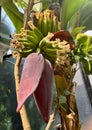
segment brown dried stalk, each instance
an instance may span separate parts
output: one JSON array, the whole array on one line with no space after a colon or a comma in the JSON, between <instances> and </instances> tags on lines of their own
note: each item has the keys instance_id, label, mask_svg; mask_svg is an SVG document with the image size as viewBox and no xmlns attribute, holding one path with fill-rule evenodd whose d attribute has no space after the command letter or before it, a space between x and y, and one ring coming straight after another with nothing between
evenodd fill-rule
<instances>
[{"instance_id":1,"label":"brown dried stalk","mask_svg":"<svg viewBox=\"0 0 92 130\"><path fill-rule=\"evenodd\" d=\"M57 82L59 81L59 84L56 83L57 91L57 96L58 98L61 94L62 97L62 91L65 91L66 90L70 92L70 94L68 95L63 95L66 96L67 103L66 104L67 108L66 106L66 110L62 109L62 104L59 104L59 109L61 122L61 126L62 126L61 130L80 130L80 124L79 120L78 113L76 105L75 92L75 83L74 85L73 80L76 70L74 70L76 69L72 70L72 66L70 64L70 60L69 58L71 57L64 57L67 56L68 56L66 52L63 49L63 52L65 52L63 56L64 56L63 59L62 60L62 56L59 52L58 62L57 62L55 67L54 68L54 74L59 75L61 77L61 81L62 81L60 85L60 81L57 78L56 81ZM64 80L65 79L66 84L64 87ZM58 90L58 86L59 88L59 93Z\"/></svg>"},{"instance_id":2,"label":"brown dried stalk","mask_svg":"<svg viewBox=\"0 0 92 130\"><path fill-rule=\"evenodd\" d=\"M76 83L73 83L73 84L70 89L71 94L70 94L68 99L67 97L68 104L70 108L70 112L68 113L66 118L67 122L69 128L67 129L72 130L80 130L81 128L81 126L79 120L78 112L76 104L75 93L76 87Z\"/></svg>"},{"instance_id":3,"label":"brown dried stalk","mask_svg":"<svg viewBox=\"0 0 92 130\"><path fill-rule=\"evenodd\" d=\"M45 129L46 130L50 130L51 126L55 119L55 115L56 115L58 109L56 108L52 114L51 113L50 118L48 123Z\"/></svg>"}]
</instances>

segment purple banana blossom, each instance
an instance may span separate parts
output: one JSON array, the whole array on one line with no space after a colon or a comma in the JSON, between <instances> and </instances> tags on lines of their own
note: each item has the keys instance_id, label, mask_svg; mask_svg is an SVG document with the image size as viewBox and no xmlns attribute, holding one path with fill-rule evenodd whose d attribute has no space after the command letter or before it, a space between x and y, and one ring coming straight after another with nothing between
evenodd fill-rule
<instances>
[{"instance_id":1,"label":"purple banana blossom","mask_svg":"<svg viewBox=\"0 0 92 130\"><path fill-rule=\"evenodd\" d=\"M49 120L50 112L52 104L53 90L53 85L54 81L53 83L54 76L53 69L51 64L48 60L43 58L42 54L36 53L31 53L33 54L29 54L25 60L23 67L20 83L19 87L18 96L18 102L17 113L21 108L23 104L24 104L28 97L32 95L32 93L34 97L38 108L42 116L44 121L47 123Z\"/></svg>"}]
</instances>

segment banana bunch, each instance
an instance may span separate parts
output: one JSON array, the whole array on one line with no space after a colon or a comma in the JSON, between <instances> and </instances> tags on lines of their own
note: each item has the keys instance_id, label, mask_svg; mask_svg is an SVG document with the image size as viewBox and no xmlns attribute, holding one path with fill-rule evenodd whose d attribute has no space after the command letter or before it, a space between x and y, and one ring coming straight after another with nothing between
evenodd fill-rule
<instances>
[{"instance_id":1,"label":"banana bunch","mask_svg":"<svg viewBox=\"0 0 92 130\"><path fill-rule=\"evenodd\" d=\"M36 51L38 45L41 40L44 36L43 35L37 27L35 26L34 25L32 21L29 21L28 24L30 28L31 29L26 30L22 28L21 31L21 33L20 34L16 34L12 35L14 36L16 40L14 40L13 47L17 49L22 56L23 57L25 57L29 54ZM20 44L20 48L18 47Z\"/></svg>"},{"instance_id":2,"label":"banana bunch","mask_svg":"<svg viewBox=\"0 0 92 130\"><path fill-rule=\"evenodd\" d=\"M41 40L39 44L40 52L42 55L43 53L43 56L49 60L52 64L54 64L57 58L57 51L60 50L61 50L61 45L60 47L61 42L60 39L57 39L53 41L50 41L54 34L52 33L48 33L48 35Z\"/></svg>"},{"instance_id":3,"label":"banana bunch","mask_svg":"<svg viewBox=\"0 0 92 130\"><path fill-rule=\"evenodd\" d=\"M57 31L58 30L60 30L60 24L57 17L54 12L55 11L49 10L48 9L40 13L36 12L38 13L35 13L35 14L37 21L37 25L34 25L34 20L30 21L28 21L28 24L29 28L25 30L25 29L22 28L20 34L14 34L13 37L14 35L14 40L12 40L12 46L17 49L17 51L23 56L21 57L25 57L29 54L33 52L36 52L38 49L39 47L40 51L43 47L40 46L43 46L44 42L44 37L48 35L48 32L52 32L53 33ZM49 57L50 54L50 59L55 59L56 57L56 47L52 50L53 46L52 48L52 43L49 39L49 41L47 41L46 46L44 46L44 56L46 52L46 55L47 53L46 57ZM47 44L48 42L50 43L48 44ZM49 51L49 56L48 54Z\"/></svg>"},{"instance_id":4,"label":"banana bunch","mask_svg":"<svg viewBox=\"0 0 92 130\"><path fill-rule=\"evenodd\" d=\"M47 32L52 32L53 33L61 29L60 24L59 20L58 22L58 17L56 16L54 11L48 9L44 10L45 11L38 13L40 12L35 13L36 20L36 24L37 28L41 31L44 36L45 36L49 33Z\"/></svg>"}]
</instances>

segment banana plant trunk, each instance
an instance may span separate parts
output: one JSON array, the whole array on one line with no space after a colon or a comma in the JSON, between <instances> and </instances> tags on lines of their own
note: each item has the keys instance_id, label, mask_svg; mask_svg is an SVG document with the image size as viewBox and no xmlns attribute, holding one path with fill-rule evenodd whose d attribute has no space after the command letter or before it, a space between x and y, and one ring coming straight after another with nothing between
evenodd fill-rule
<instances>
[{"instance_id":1,"label":"banana plant trunk","mask_svg":"<svg viewBox=\"0 0 92 130\"><path fill-rule=\"evenodd\" d=\"M59 105L59 107L58 107L61 123L61 125L60 130L79 130L81 129L81 125L80 125L78 112L76 104L75 93L76 87L77 87L76 83L73 82L73 78L75 74L76 71L74 70L73 72L70 65L69 67L68 65L67 70L64 66L63 68L63 70L61 66L57 65L56 66L54 69L55 79L56 84L57 96L57 101ZM65 92L66 91L70 93L63 96L67 97L66 98L66 107L64 110L61 103L60 105L59 98L61 95L62 97L62 92ZM68 76L70 77L67 77Z\"/></svg>"},{"instance_id":2,"label":"banana plant trunk","mask_svg":"<svg viewBox=\"0 0 92 130\"><path fill-rule=\"evenodd\" d=\"M62 120L61 122L62 126L62 129L60 130L80 130L80 125L78 113L76 105L75 95L74 94L73 96L74 92L75 91L71 90L71 94L70 95L67 99L67 102L69 106L69 108L68 107L66 111L62 110L61 106L59 109L60 113L60 116ZM73 86L73 89L75 89L75 86ZM68 109L70 108L70 110Z\"/></svg>"}]
</instances>

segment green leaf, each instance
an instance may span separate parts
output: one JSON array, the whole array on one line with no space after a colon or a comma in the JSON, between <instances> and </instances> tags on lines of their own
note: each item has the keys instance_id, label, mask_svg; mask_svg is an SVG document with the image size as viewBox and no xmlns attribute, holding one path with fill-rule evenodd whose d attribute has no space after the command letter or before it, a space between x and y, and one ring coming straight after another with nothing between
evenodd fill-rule
<instances>
[{"instance_id":1,"label":"green leaf","mask_svg":"<svg viewBox=\"0 0 92 130\"><path fill-rule=\"evenodd\" d=\"M79 35L78 33L76 40L77 38L77 46L81 48L82 51L83 49L84 53L86 52L87 54L89 50L91 37L81 33Z\"/></svg>"},{"instance_id":2,"label":"green leaf","mask_svg":"<svg viewBox=\"0 0 92 130\"><path fill-rule=\"evenodd\" d=\"M66 97L65 96L61 96L60 94L59 99L59 103L61 104L65 104L66 102Z\"/></svg>"},{"instance_id":3,"label":"green leaf","mask_svg":"<svg viewBox=\"0 0 92 130\"><path fill-rule=\"evenodd\" d=\"M28 2L27 0L19 0L15 1L17 0L11 0L19 6L17 7L23 8L23 9L27 8Z\"/></svg>"},{"instance_id":4,"label":"green leaf","mask_svg":"<svg viewBox=\"0 0 92 130\"><path fill-rule=\"evenodd\" d=\"M77 16L77 14L78 13L74 14L68 22L67 25L67 30L70 30L70 33L72 31L76 24Z\"/></svg>"},{"instance_id":5,"label":"green leaf","mask_svg":"<svg viewBox=\"0 0 92 130\"><path fill-rule=\"evenodd\" d=\"M82 30L85 29L85 26L79 26L81 27L77 27L73 29L71 33L72 35L73 36L79 33L81 33Z\"/></svg>"},{"instance_id":6,"label":"green leaf","mask_svg":"<svg viewBox=\"0 0 92 130\"><path fill-rule=\"evenodd\" d=\"M92 72L92 60L90 61L85 59L81 59L81 61L83 64L84 69L85 71L88 75L92 73L91 70Z\"/></svg>"},{"instance_id":7,"label":"green leaf","mask_svg":"<svg viewBox=\"0 0 92 130\"><path fill-rule=\"evenodd\" d=\"M63 22L62 25L63 23L63 28L66 29L67 27L67 25L72 16L76 14L77 12L78 14L78 12L83 5L87 0L64 0L62 7L62 15L61 13Z\"/></svg>"},{"instance_id":8,"label":"green leaf","mask_svg":"<svg viewBox=\"0 0 92 130\"><path fill-rule=\"evenodd\" d=\"M75 55L74 57L76 62L78 62L80 60L80 56L79 55Z\"/></svg>"},{"instance_id":9,"label":"green leaf","mask_svg":"<svg viewBox=\"0 0 92 130\"><path fill-rule=\"evenodd\" d=\"M91 56L92 54L92 42L89 47L89 50Z\"/></svg>"},{"instance_id":10,"label":"green leaf","mask_svg":"<svg viewBox=\"0 0 92 130\"><path fill-rule=\"evenodd\" d=\"M86 2L80 12L80 16L79 25L82 26L86 26L86 30L92 28L92 8L91 10L92 6L92 1L87 1L89 2Z\"/></svg>"},{"instance_id":11,"label":"green leaf","mask_svg":"<svg viewBox=\"0 0 92 130\"><path fill-rule=\"evenodd\" d=\"M78 40L78 44L81 44L82 42L82 44L86 42L87 41L87 37L88 36L85 35L81 36Z\"/></svg>"},{"instance_id":12,"label":"green leaf","mask_svg":"<svg viewBox=\"0 0 92 130\"><path fill-rule=\"evenodd\" d=\"M70 91L66 90L64 90L64 94L67 96L70 95Z\"/></svg>"},{"instance_id":13,"label":"green leaf","mask_svg":"<svg viewBox=\"0 0 92 130\"><path fill-rule=\"evenodd\" d=\"M9 17L14 25L16 29L17 33L19 33L21 28L22 26L23 28L23 15L18 9L12 1L13 0L3 0L1 4L2 4L2 6Z\"/></svg>"}]
</instances>

